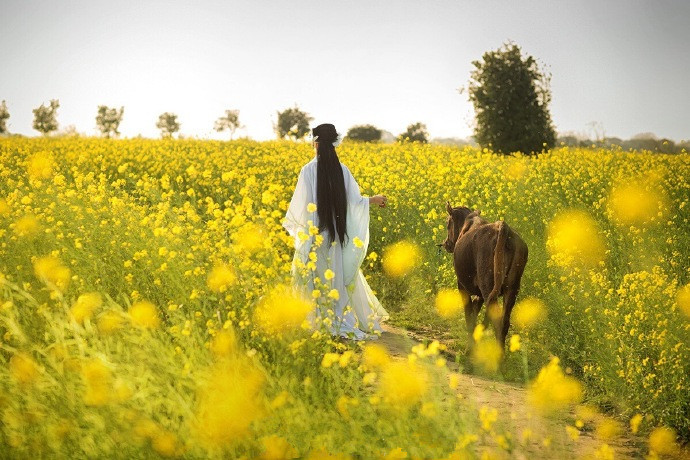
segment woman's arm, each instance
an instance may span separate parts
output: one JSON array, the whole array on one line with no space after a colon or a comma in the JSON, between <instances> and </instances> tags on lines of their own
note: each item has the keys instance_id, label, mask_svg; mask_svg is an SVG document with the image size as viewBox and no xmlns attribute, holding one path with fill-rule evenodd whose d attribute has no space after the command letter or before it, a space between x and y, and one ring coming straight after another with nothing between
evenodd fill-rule
<instances>
[{"instance_id":1,"label":"woman's arm","mask_svg":"<svg viewBox=\"0 0 690 460\"><path fill-rule=\"evenodd\" d=\"M369 197L369 203L372 204L376 204L380 207L385 207L387 202L387 197L384 195L377 195Z\"/></svg>"}]
</instances>

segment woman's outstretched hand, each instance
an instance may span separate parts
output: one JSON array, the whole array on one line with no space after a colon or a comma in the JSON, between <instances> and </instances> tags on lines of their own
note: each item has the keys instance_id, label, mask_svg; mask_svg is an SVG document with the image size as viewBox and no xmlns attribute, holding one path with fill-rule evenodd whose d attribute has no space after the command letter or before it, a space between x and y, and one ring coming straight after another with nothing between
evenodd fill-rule
<instances>
[{"instance_id":1,"label":"woman's outstretched hand","mask_svg":"<svg viewBox=\"0 0 690 460\"><path fill-rule=\"evenodd\" d=\"M376 196L371 196L369 199L370 204L376 204L380 207L385 207L387 202L387 197L383 195L374 195Z\"/></svg>"}]
</instances>

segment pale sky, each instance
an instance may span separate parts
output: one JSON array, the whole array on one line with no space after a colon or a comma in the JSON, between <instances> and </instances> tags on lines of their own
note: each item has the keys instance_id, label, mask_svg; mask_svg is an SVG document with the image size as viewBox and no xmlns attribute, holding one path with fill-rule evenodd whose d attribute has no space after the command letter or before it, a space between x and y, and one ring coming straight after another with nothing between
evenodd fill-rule
<instances>
[{"instance_id":1,"label":"pale sky","mask_svg":"<svg viewBox=\"0 0 690 460\"><path fill-rule=\"evenodd\" d=\"M227 109L238 109L245 129L237 133L259 139L274 138L276 111L297 105L315 118L314 122L333 122L342 133L355 124L370 123L398 135L410 122L425 122L432 137L466 137L472 134L473 106L456 89L467 84L473 61L510 39L547 66L553 76L551 114L558 132L587 132L589 122L601 122L607 136L627 138L644 131L675 140L690 139L690 32L690 0L596 0L578 1L532 0L491 1L487 0L351 1L304 0L288 1L68 1L0 0L0 100L5 99L10 111L9 130L33 136L32 109L55 97L62 103L57 115L61 128L74 124L79 132L94 135L97 105L126 107L120 130L124 136L159 136L155 125L159 114L168 111L178 114L183 135L218 138L212 123Z\"/></svg>"}]
</instances>

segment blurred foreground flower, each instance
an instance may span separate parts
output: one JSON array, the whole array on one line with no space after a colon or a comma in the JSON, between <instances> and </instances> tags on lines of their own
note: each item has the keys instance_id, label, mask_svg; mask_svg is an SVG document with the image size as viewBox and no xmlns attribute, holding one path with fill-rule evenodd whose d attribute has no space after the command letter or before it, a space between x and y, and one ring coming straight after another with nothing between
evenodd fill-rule
<instances>
[{"instance_id":1,"label":"blurred foreground flower","mask_svg":"<svg viewBox=\"0 0 690 460\"><path fill-rule=\"evenodd\" d=\"M210 372L205 381L199 387L196 423L194 428L197 435L203 442L213 446L219 446L227 444L249 434L251 423L262 417L264 412L263 401L261 390L265 379L263 374L248 360L240 356L236 358L219 362Z\"/></svg>"},{"instance_id":2,"label":"blurred foreground flower","mask_svg":"<svg viewBox=\"0 0 690 460\"><path fill-rule=\"evenodd\" d=\"M391 359L385 347L381 345L377 344L368 344L364 347L363 356L363 360L368 369L376 369L381 368L385 366L390 363Z\"/></svg>"},{"instance_id":3,"label":"blurred foreground flower","mask_svg":"<svg viewBox=\"0 0 690 460\"><path fill-rule=\"evenodd\" d=\"M237 348L237 343L234 330L230 329L223 329L217 333L210 344L210 348L214 355L218 357L226 357L234 353Z\"/></svg>"},{"instance_id":4,"label":"blurred foreground flower","mask_svg":"<svg viewBox=\"0 0 690 460\"><path fill-rule=\"evenodd\" d=\"M487 337L483 337L477 341L472 350L471 358L473 363L478 366L486 372L493 373L497 372L503 355L503 351L497 342L493 338ZM475 328L475 332L479 331Z\"/></svg>"},{"instance_id":5,"label":"blurred foreground flower","mask_svg":"<svg viewBox=\"0 0 690 460\"><path fill-rule=\"evenodd\" d=\"M101 295L97 292L92 292L80 295L74 304L71 309L71 314L76 322L82 324L86 319L90 319L96 309L100 308L102 301Z\"/></svg>"},{"instance_id":6,"label":"blurred foreground flower","mask_svg":"<svg viewBox=\"0 0 690 460\"><path fill-rule=\"evenodd\" d=\"M583 211L577 210L569 210L558 214L548 225L546 246L555 262L561 266L594 266L604 259L606 248L596 223L593 218Z\"/></svg>"},{"instance_id":7,"label":"blurred foreground flower","mask_svg":"<svg viewBox=\"0 0 690 460\"><path fill-rule=\"evenodd\" d=\"M27 165L27 172L30 178L36 180L47 179L51 177L53 173L54 161L49 152L39 152L28 158Z\"/></svg>"},{"instance_id":8,"label":"blurred foreground flower","mask_svg":"<svg viewBox=\"0 0 690 460\"><path fill-rule=\"evenodd\" d=\"M147 301L135 302L129 309L129 313L132 324L144 328L157 328L160 324L160 320L158 315L158 311L155 305Z\"/></svg>"},{"instance_id":9,"label":"blurred foreground flower","mask_svg":"<svg viewBox=\"0 0 690 460\"><path fill-rule=\"evenodd\" d=\"M450 318L460 313L470 301L469 295L464 291L459 291L455 289L442 289L437 294L435 303L436 309L440 316L446 318Z\"/></svg>"},{"instance_id":10,"label":"blurred foreground flower","mask_svg":"<svg viewBox=\"0 0 690 460\"><path fill-rule=\"evenodd\" d=\"M676 441L676 432L672 429L664 426L653 429L649 436L648 442L650 451L655 454L666 455L674 455L679 451L679 447Z\"/></svg>"},{"instance_id":11,"label":"blurred foreground flower","mask_svg":"<svg viewBox=\"0 0 690 460\"><path fill-rule=\"evenodd\" d=\"M384 271L388 276L395 277L400 277L406 275L416 267L420 262L421 255L419 249L415 244L408 241L400 241L391 245L384 249L382 262Z\"/></svg>"},{"instance_id":12,"label":"blurred foreground flower","mask_svg":"<svg viewBox=\"0 0 690 460\"><path fill-rule=\"evenodd\" d=\"M275 435L264 437L261 440L264 450L260 458L263 460L281 460L294 459L299 457L298 453L288 442L285 438Z\"/></svg>"},{"instance_id":13,"label":"blurred foreground flower","mask_svg":"<svg viewBox=\"0 0 690 460\"><path fill-rule=\"evenodd\" d=\"M392 405L404 407L408 407L420 401L426 392L428 385L428 379L425 371L418 365L409 361L403 362L393 362L385 366L382 372L379 389L383 398Z\"/></svg>"},{"instance_id":14,"label":"blurred foreground flower","mask_svg":"<svg viewBox=\"0 0 690 460\"><path fill-rule=\"evenodd\" d=\"M546 309L544 304L541 300L534 298L527 298L517 303L514 308L511 317L512 321L518 328L523 329L530 328L545 318L546 314Z\"/></svg>"},{"instance_id":15,"label":"blurred foreground flower","mask_svg":"<svg viewBox=\"0 0 690 460\"><path fill-rule=\"evenodd\" d=\"M99 406L107 404L110 400L112 391L111 385L112 375L110 369L100 360L94 359L85 363L82 367L82 376L85 384L84 403L91 406Z\"/></svg>"},{"instance_id":16,"label":"blurred foreground flower","mask_svg":"<svg viewBox=\"0 0 690 460\"><path fill-rule=\"evenodd\" d=\"M258 304L254 313L254 318L259 327L267 333L279 333L298 328L303 323L307 316L314 308L314 306L311 301L301 296L296 290L284 285L278 285L269 292Z\"/></svg>"},{"instance_id":17,"label":"blurred foreground flower","mask_svg":"<svg viewBox=\"0 0 690 460\"><path fill-rule=\"evenodd\" d=\"M239 248L247 252L252 253L256 252L262 249L267 237L266 231L260 226L251 222L244 225L235 232L232 238L235 245Z\"/></svg>"},{"instance_id":18,"label":"blurred foreground flower","mask_svg":"<svg viewBox=\"0 0 690 460\"><path fill-rule=\"evenodd\" d=\"M233 268L224 264L214 266L207 279L207 285L211 291L221 293L225 291L236 282L236 275Z\"/></svg>"},{"instance_id":19,"label":"blurred foreground flower","mask_svg":"<svg viewBox=\"0 0 690 460\"><path fill-rule=\"evenodd\" d=\"M27 384L32 382L39 376L39 368L33 358L27 354L23 353L18 353L10 358L9 365L9 371L11 376L17 381L22 384Z\"/></svg>"},{"instance_id":20,"label":"blurred foreground flower","mask_svg":"<svg viewBox=\"0 0 690 460\"><path fill-rule=\"evenodd\" d=\"M530 385L528 389L527 400L530 405L542 413L547 413L560 410L565 408L580 401L582 397L582 386L577 380L564 374L559 364L559 359L555 357L545 366L541 369L537 377Z\"/></svg>"},{"instance_id":21,"label":"blurred foreground flower","mask_svg":"<svg viewBox=\"0 0 690 460\"><path fill-rule=\"evenodd\" d=\"M21 237L31 237L36 235L40 230L40 225L38 220L35 216L31 215L27 215L18 219L15 223L14 230L17 235Z\"/></svg>"},{"instance_id":22,"label":"blurred foreground flower","mask_svg":"<svg viewBox=\"0 0 690 460\"><path fill-rule=\"evenodd\" d=\"M614 187L611 192L607 204L608 212L615 222L621 225L642 224L646 224L659 219L663 214L665 198L660 188L654 184L644 180L635 180L628 183L622 183Z\"/></svg>"},{"instance_id":23,"label":"blurred foreground flower","mask_svg":"<svg viewBox=\"0 0 690 460\"><path fill-rule=\"evenodd\" d=\"M677 303L681 310L686 316L690 317L690 284L686 284L686 285L679 289L677 293L676 298Z\"/></svg>"},{"instance_id":24,"label":"blurred foreground flower","mask_svg":"<svg viewBox=\"0 0 690 460\"><path fill-rule=\"evenodd\" d=\"M37 259L34 263L34 270L37 277L42 281L62 291L66 289L70 281L71 275L69 268L63 266L60 260L53 256L47 256Z\"/></svg>"}]
</instances>

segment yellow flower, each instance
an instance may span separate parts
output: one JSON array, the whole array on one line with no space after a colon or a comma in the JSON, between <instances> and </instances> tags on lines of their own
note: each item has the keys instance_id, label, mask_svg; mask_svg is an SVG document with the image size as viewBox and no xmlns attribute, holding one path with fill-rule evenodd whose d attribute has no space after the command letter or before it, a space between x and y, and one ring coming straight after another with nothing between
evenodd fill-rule
<instances>
[{"instance_id":1,"label":"yellow flower","mask_svg":"<svg viewBox=\"0 0 690 460\"><path fill-rule=\"evenodd\" d=\"M111 334L122 327L123 321L122 316L118 313L114 311L106 311L99 317L97 325L99 332L102 334L108 335Z\"/></svg>"},{"instance_id":2,"label":"yellow flower","mask_svg":"<svg viewBox=\"0 0 690 460\"><path fill-rule=\"evenodd\" d=\"M641 224L645 224L658 219L663 211L665 199L659 187L654 184L644 181L635 180L635 181L619 184L613 188L610 194L607 205L609 213L616 223L622 225Z\"/></svg>"},{"instance_id":3,"label":"yellow flower","mask_svg":"<svg viewBox=\"0 0 690 460\"><path fill-rule=\"evenodd\" d=\"M63 266L60 260L53 256L47 256L37 259L34 263L34 269L36 276L44 282L55 287L61 291L64 291L67 287L71 278L71 273L69 268Z\"/></svg>"},{"instance_id":4,"label":"yellow flower","mask_svg":"<svg viewBox=\"0 0 690 460\"><path fill-rule=\"evenodd\" d=\"M335 363L340 361L340 359L341 355L337 353L331 353L329 352L324 354L321 364L321 366L325 368L329 368Z\"/></svg>"},{"instance_id":5,"label":"yellow flower","mask_svg":"<svg viewBox=\"0 0 690 460\"><path fill-rule=\"evenodd\" d=\"M309 203L307 206L307 211L310 213L316 212L317 210L317 205L314 203Z\"/></svg>"},{"instance_id":6,"label":"yellow flower","mask_svg":"<svg viewBox=\"0 0 690 460\"><path fill-rule=\"evenodd\" d=\"M38 220L35 216L31 215L27 215L18 219L15 223L14 231L18 236L23 237L31 237L37 234L40 230L40 225Z\"/></svg>"},{"instance_id":7,"label":"yellow flower","mask_svg":"<svg viewBox=\"0 0 690 460\"><path fill-rule=\"evenodd\" d=\"M17 381L22 384L27 384L35 381L39 374L39 368L35 361L28 354L22 353L17 353L10 358L9 365L9 371L11 376Z\"/></svg>"},{"instance_id":8,"label":"yellow flower","mask_svg":"<svg viewBox=\"0 0 690 460\"><path fill-rule=\"evenodd\" d=\"M269 407L273 410L275 410L283 406L287 403L290 398L290 394L286 391L284 390L276 396L271 402Z\"/></svg>"},{"instance_id":9,"label":"yellow flower","mask_svg":"<svg viewBox=\"0 0 690 460\"><path fill-rule=\"evenodd\" d=\"M690 317L690 283L679 289L676 298L677 303L681 310L686 316Z\"/></svg>"},{"instance_id":10,"label":"yellow flower","mask_svg":"<svg viewBox=\"0 0 690 460\"><path fill-rule=\"evenodd\" d=\"M540 412L545 413L560 410L580 401L582 397L582 386L577 380L564 374L559 364L559 358L554 358L544 367L540 371L536 379L529 385L528 390L527 399L529 404Z\"/></svg>"},{"instance_id":11,"label":"yellow flower","mask_svg":"<svg viewBox=\"0 0 690 460\"><path fill-rule=\"evenodd\" d=\"M216 265L210 273L207 279L207 285L211 291L220 293L225 292L227 288L235 284L236 280L236 275L234 270L231 266L224 265Z\"/></svg>"},{"instance_id":12,"label":"yellow flower","mask_svg":"<svg viewBox=\"0 0 690 460\"><path fill-rule=\"evenodd\" d=\"M95 406L100 406L109 403L111 399L111 382L112 376L110 371L101 360L95 359L83 364L81 371L86 386L83 398L86 405Z\"/></svg>"},{"instance_id":13,"label":"yellow flower","mask_svg":"<svg viewBox=\"0 0 690 460\"><path fill-rule=\"evenodd\" d=\"M493 424L498 418L498 411L494 408L489 408L486 406L481 406L479 413L479 418L481 422L483 430L487 432L491 431Z\"/></svg>"},{"instance_id":14,"label":"yellow flower","mask_svg":"<svg viewBox=\"0 0 690 460\"><path fill-rule=\"evenodd\" d=\"M6 199L2 198L0 198L0 216L5 216L9 215L11 210L9 204L8 204Z\"/></svg>"},{"instance_id":15,"label":"yellow flower","mask_svg":"<svg viewBox=\"0 0 690 460\"><path fill-rule=\"evenodd\" d=\"M459 386L461 377L459 373L454 372L449 374L449 387L454 390L456 391Z\"/></svg>"},{"instance_id":16,"label":"yellow flower","mask_svg":"<svg viewBox=\"0 0 690 460\"><path fill-rule=\"evenodd\" d=\"M383 458L386 459L393 459L395 460L405 459L409 458L407 452L403 451L402 448L398 447L391 450L386 454L385 454Z\"/></svg>"},{"instance_id":17,"label":"yellow flower","mask_svg":"<svg viewBox=\"0 0 690 460\"><path fill-rule=\"evenodd\" d=\"M650 434L648 441L650 450L656 454L667 455L675 455L679 449L676 439L676 434L674 430L670 428L662 426L654 429Z\"/></svg>"},{"instance_id":18,"label":"yellow flower","mask_svg":"<svg viewBox=\"0 0 690 460\"><path fill-rule=\"evenodd\" d=\"M416 245L407 241L400 241L385 248L383 258L383 269L388 276L395 277L400 277L409 273L419 264L421 256L420 251Z\"/></svg>"},{"instance_id":19,"label":"yellow flower","mask_svg":"<svg viewBox=\"0 0 690 460\"><path fill-rule=\"evenodd\" d=\"M176 436L172 432L164 430L154 436L152 440L152 446L155 451L162 456L167 457L171 457L177 455L178 451L178 441Z\"/></svg>"},{"instance_id":20,"label":"yellow flower","mask_svg":"<svg viewBox=\"0 0 690 460\"><path fill-rule=\"evenodd\" d=\"M157 328L160 324L160 320L156 306L152 303L147 301L140 301L134 303L129 310L129 314L132 324L145 328Z\"/></svg>"},{"instance_id":21,"label":"yellow flower","mask_svg":"<svg viewBox=\"0 0 690 460\"><path fill-rule=\"evenodd\" d=\"M327 280L331 280L334 278L335 274L331 269L327 269L324 273L324 278Z\"/></svg>"},{"instance_id":22,"label":"yellow flower","mask_svg":"<svg viewBox=\"0 0 690 460\"><path fill-rule=\"evenodd\" d=\"M641 423L643 421L643 417L641 414L637 414L631 418L630 421L630 427L633 434L637 434L638 431Z\"/></svg>"},{"instance_id":23,"label":"yellow flower","mask_svg":"<svg viewBox=\"0 0 690 460\"><path fill-rule=\"evenodd\" d=\"M464 291L460 291L453 289L442 289L437 294L435 302L436 309L439 315L445 318L450 318L455 316L461 312L470 301L468 294Z\"/></svg>"},{"instance_id":24,"label":"yellow flower","mask_svg":"<svg viewBox=\"0 0 690 460\"><path fill-rule=\"evenodd\" d=\"M383 367L390 363L391 360L385 347L381 345L377 344L366 344L363 351L363 359L366 366L370 369L375 369Z\"/></svg>"},{"instance_id":25,"label":"yellow flower","mask_svg":"<svg viewBox=\"0 0 690 460\"><path fill-rule=\"evenodd\" d=\"M339 292L337 289L331 289L328 294L327 297L334 300L338 301L340 297Z\"/></svg>"},{"instance_id":26,"label":"yellow flower","mask_svg":"<svg viewBox=\"0 0 690 460\"><path fill-rule=\"evenodd\" d=\"M517 334L513 334L510 339L509 346L510 352L515 352L520 350L521 343L520 342L520 336Z\"/></svg>"},{"instance_id":27,"label":"yellow flower","mask_svg":"<svg viewBox=\"0 0 690 460\"><path fill-rule=\"evenodd\" d=\"M28 158L27 171L30 177L37 180L46 179L51 177L53 173L54 161L49 152L39 152Z\"/></svg>"},{"instance_id":28,"label":"yellow flower","mask_svg":"<svg viewBox=\"0 0 690 460\"><path fill-rule=\"evenodd\" d=\"M211 343L210 349L217 357L225 357L230 355L236 350L237 346L234 331L231 329L223 329L217 333Z\"/></svg>"},{"instance_id":29,"label":"yellow flower","mask_svg":"<svg viewBox=\"0 0 690 460\"><path fill-rule=\"evenodd\" d=\"M245 251L250 253L254 253L262 249L267 238L267 234L263 227L251 222L243 225L233 236L233 240L236 246Z\"/></svg>"},{"instance_id":30,"label":"yellow flower","mask_svg":"<svg viewBox=\"0 0 690 460\"><path fill-rule=\"evenodd\" d=\"M623 428L619 422L615 420L608 417L603 417L598 421L595 432L598 437L604 440L609 440L613 438L617 437L623 432Z\"/></svg>"},{"instance_id":31,"label":"yellow flower","mask_svg":"<svg viewBox=\"0 0 690 460\"><path fill-rule=\"evenodd\" d=\"M262 402L262 389L265 379L262 373L248 360L239 356L239 357L219 362L210 372L199 388L196 415L197 423L194 428L194 432L202 441L211 446L223 446L250 434L250 427L253 422L263 417Z\"/></svg>"},{"instance_id":32,"label":"yellow flower","mask_svg":"<svg viewBox=\"0 0 690 460\"><path fill-rule=\"evenodd\" d=\"M309 313L313 310L314 306L308 299L304 298L295 290L283 285L278 285L260 300L254 312L254 318L258 326L264 331L268 333L281 333L298 328L304 321Z\"/></svg>"},{"instance_id":33,"label":"yellow flower","mask_svg":"<svg viewBox=\"0 0 690 460\"><path fill-rule=\"evenodd\" d=\"M596 223L593 218L583 211L577 210L569 210L559 214L548 224L546 245L555 263L561 266L593 266L603 260L606 248Z\"/></svg>"},{"instance_id":34,"label":"yellow flower","mask_svg":"<svg viewBox=\"0 0 690 460\"><path fill-rule=\"evenodd\" d=\"M518 328L525 329L531 327L544 319L546 315L546 309L544 304L541 300L534 298L526 298L515 305L511 316L513 325L514 323Z\"/></svg>"},{"instance_id":35,"label":"yellow flower","mask_svg":"<svg viewBox=\"0 0 690 460\"><path fill-rule=\"evenodd\" d=\"M500 363L503 356L503 351L496 341L491 338L485 338L476 343L473 349L471 358L473 362L485 371L491 373L497 372Z\"/></svg>"},{"instance_id":36,"label":"yellow flower","mask_svg":"<svg viewBox=\"0 0 690 460\"><path fill-rule=\"evenodd\" d=\"M419 402L426 393L428 386L426 372L418 365L409 361L403 362L392 362L383 368L380 380L380 389L381 393L387 401L393 405L407 407Z\"/></svg>"},{"instance_id":37,"label":"yellow flower","mask_svg":"<svg viewBox=\"0 0 690 460\"><path fill-rule=\"evenodd\" d=\"M362 248L364 244L364 242L358 237L354 237L353 240L353 245L357 248Z\"/></svg>"},{"instance_id":38,"label":"yellow flower","mask_svg":"<svg viewBox=\"0 0 690 460\"><path fill-rule=\"evenodd\" d=\"M276 435L270 435L272 436L264 437L261 439L264 450L259 458L263 460L284 460L298 458L299 456L298 452L283 438Z\"/></svg>"},{"instance_id":39,"label":"yellow flower","mask_svg":"<svg viewBox=\"0 0 690 460\"><path fill-rule=\"evenodd\" d=\"M473 332L473 337L474 341L480 341L482 338L484 334L485 329L483 325L484 324L477 324Z\"/></svg>"},{"instance_id":40,"label":"yellow flower","mask_svg":"<svg viewBox=\"0 0 690 460\"><path fill-rule=\"evenodd\" d=\"M97 291L80 295L71 309L71 313L74 319L78 323L83 323L85 319L90 319L94 311L102 306L102 300L101 296Z\"/></svg>"},{"instance_id":41,"label":"yellow flower","mask_svg":"<svg viewBox=\"0 0 690 460\"><path fill-rule=\"evenodd\" d=\"M574 441L578 440L580 435L580 431L575 427L568 425L565 428L569 438Z\"/></svg>"}]
</instances>

